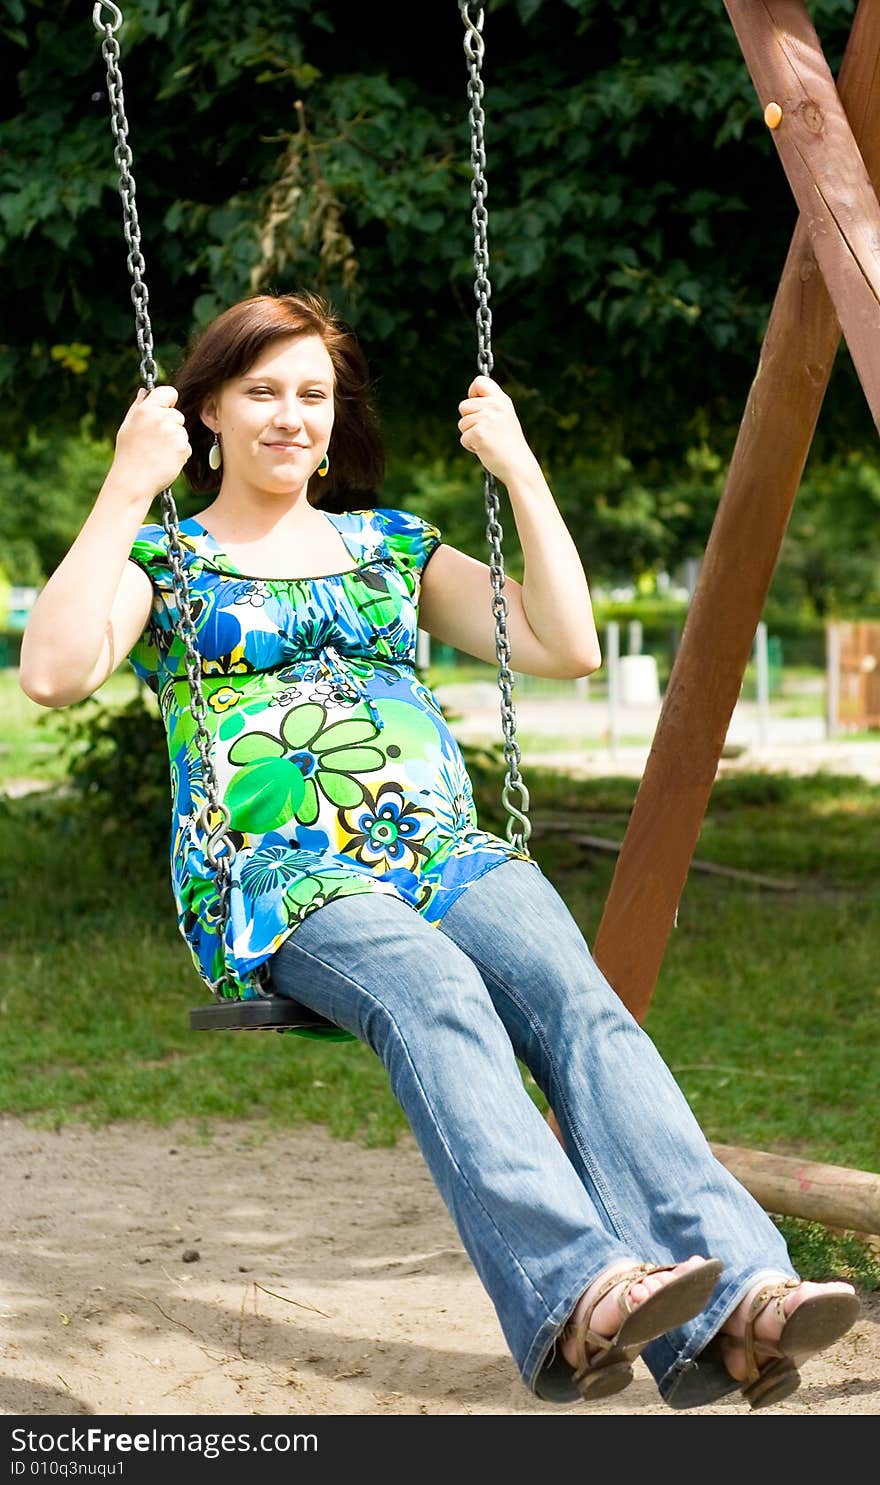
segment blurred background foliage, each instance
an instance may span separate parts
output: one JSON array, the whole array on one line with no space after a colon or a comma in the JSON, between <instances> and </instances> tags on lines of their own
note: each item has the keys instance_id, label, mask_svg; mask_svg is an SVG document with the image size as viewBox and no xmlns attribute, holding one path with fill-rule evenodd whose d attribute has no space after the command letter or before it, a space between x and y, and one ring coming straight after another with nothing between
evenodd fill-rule
<instances>
[{"instance_id":1,"label":"blurred background foliage","mask_svg":"<svg viewBox=\"0 0 880 1485\"><path fill-rule=\"evenodd\" d=\"M797 213L723 5L705 0L496 0L486 6L486 137L495 375L512 397L594 583L654 573L703 552ZM378 23L375 8L306 0L195 3L130 0L119 36L157 358L170 380L191 336L223 307L251 293L317 288L358 330L371 364L390 456L388 481L376 503L410 505L441 525L447 541L483 556L485 523L478 467L458 446L457 406L476 370L467 84L459 8L448 0L423 0L413 25ZM0 0L0 248L3 260L0 374L0 536L7 577L33 584L52 571L82 522L112 456L112 438L138 383L138 363L100 44L88 7L61 0ZM780 602L815 614L880 611L877 436L846 351L842 348L773 590ZM856 8L852 0L818 0L810 9L835 68ZM511 523L509 571L522 573ZM181 488L181 513L197 508Z\"/></svg>"}]
</instances>

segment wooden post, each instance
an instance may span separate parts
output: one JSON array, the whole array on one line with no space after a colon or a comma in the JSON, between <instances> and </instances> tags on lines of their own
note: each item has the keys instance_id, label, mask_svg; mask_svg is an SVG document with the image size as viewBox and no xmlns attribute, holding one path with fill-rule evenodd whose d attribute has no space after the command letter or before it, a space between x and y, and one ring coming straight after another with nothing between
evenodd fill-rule
<instances>
[{"instance_id":1,"label":"wooden post","mask_svg":"<svg viewBox=\"0 0 880 1485\"><path fill-rule=\"evenodd\" d=\"M728 474L650 752L593 949L598 965L637 1019L645 1018L715 779L726 735L809 449L839 341L839 325L817 264L808 221L799 219L785 265ZM880 9L875 0L860 0L840 78L840 93L872 178L880 172ZM853 230L852 237L864 253L864 237ZM833 175L836 161L830 160L825 173ZM774 36L774 57L780 52L779 38Z\"/></svg>"},{"instance_id":2,"label":"wooden post","mask_svg":"<svg viewBox=\"0 0 880 1485\"><path fill-rule=\"evenodd\" d=\"M838 623L830 622L826 626L826 734L829 739L833 739L840 734L839 715L840 663L840 631Z\"/></svg>"},{"instance_id":3,"label":"wooden post","mask_svg":"<svg viewBox=\"0 0 880 1485\"><path fill-rule=\"evenodd\" d=\"M835 1227L873 1235L880 1232L880 1175L839 1166L804 1161L763 1151L713 1144L712 1153L750 1192L764 1209L777 1215L797 1217Z\"/></svg>"},{"instance_id":4,"label":"wooden post","mask_svg":"<svg viewBox=\"0 0 880 1485\"><path fill-rule=\"evenodd\" d=\"M781 107L781 119L770 131L798 207L875 421L880 428L880 206L835 83L802 0L724 0L765 114L769 104Z\"/></svg>"}]
</instances>

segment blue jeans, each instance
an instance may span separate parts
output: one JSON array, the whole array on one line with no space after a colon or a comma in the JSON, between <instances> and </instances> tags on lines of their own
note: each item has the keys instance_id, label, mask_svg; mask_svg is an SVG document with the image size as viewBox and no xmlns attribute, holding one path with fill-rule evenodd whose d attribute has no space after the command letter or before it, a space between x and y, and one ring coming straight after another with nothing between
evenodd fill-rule
<instances>
[{"instance_id":1,"label":"blue jeans","mask_svg":"<svg viewBox=\"0 0 880 1485\"><path fill-rule=\"evenodd\" d=\"M601 974L572 915L537 863L506 859L468 886L435 926L397 898L362 894L328 903L303 921L270 961L272 989L307 1005L351 1032L375 1051L496 1313L523 1382L539 1397L561 1403L579 1399L556 1339L580 1296L598 1274L621 1257L664 1265L698 1254L720 1258L726 1266L707 1308L693 1320L650 1343L642 1355L666 1403L679 1409L712 1402L738 1388L710 1341L759 1275L768 1270L794 1275L781 1233L743 1186L715 1159L680 1089L654 1046ZM525 1088L517 1058L528 1068L556 1115L566 1141L563 1148Z\"/></svg>"}]
</instances>

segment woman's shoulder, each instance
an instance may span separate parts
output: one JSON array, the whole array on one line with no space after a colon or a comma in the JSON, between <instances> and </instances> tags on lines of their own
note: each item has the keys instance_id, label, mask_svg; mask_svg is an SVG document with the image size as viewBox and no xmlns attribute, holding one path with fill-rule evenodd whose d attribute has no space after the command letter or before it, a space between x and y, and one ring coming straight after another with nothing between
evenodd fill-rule
<instances>
[{"instance_id":1,"label":"woman's shoulder","mask_svg":"<svg viewBox=\"0 0 880 1485\"><path fill-rule=\"evenodd\" d=\"M385 506L376 506L368 509L348 513L334 519L348 520L366 536L370 533L389 555L410 563L417 562L420 566L442 539L438 527L425 518L406 508Z\"/></svg>"},{"instance_id":2,"label":"woman's shoulder","mask_svg":"<svg viewBox=\"0 0 880 1485\"><path fill-rule=\"evenodd\" d=\"M327 514L340 532L349 549L362 566L384 558L405 569L421 568L441 540L439 528L411 511L397 507L376 506L367 508Z\"/></svg>"},{"instance_id":3,"label":"woman's shoulder","mask_svg":"<svg viewBox=\"0 0 880 1485\"><path fill-rule=\"evenodd\" d=\"M387 535L413 535L427 528L437 530L428 520L406 507L373 507L369 514Z\"/></svg>"},{"instance_id":4,"label":"woman's shoulder","mask_svg":"<svg viewBox=\"0 0 880 1485\"><path fill-rule=\"evenodd\" d=\"M390 554L408 570L421 572L432 554L441 543L441 532L434 523L408 509L381 507L375 512L383 529L384 538Z\"/></svg>"}]
</instances>

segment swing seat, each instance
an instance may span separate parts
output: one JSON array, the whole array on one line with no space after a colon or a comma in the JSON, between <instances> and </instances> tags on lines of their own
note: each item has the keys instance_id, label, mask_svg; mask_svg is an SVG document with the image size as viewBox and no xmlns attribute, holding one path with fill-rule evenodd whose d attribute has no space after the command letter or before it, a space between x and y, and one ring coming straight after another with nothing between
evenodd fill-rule
<instances>
[{"instance_id":1,"label":"swing seat","mask_svg":"<svg viewBox=\"0 0 880 1485\"><path fill-rule=\"evenodd\" d=\"M191 1009L189 1013L190 1028L194 1030L272 1030L327 1040L354 1040L351 1034L302 1004L283 996L261 996L255 999L218 1001Z\"/></svg>"}]
</instances>

